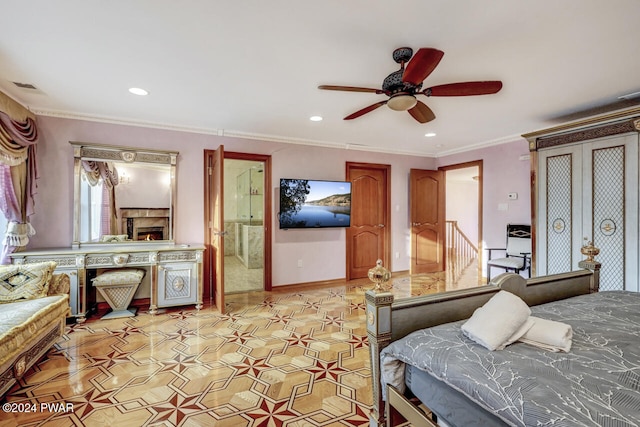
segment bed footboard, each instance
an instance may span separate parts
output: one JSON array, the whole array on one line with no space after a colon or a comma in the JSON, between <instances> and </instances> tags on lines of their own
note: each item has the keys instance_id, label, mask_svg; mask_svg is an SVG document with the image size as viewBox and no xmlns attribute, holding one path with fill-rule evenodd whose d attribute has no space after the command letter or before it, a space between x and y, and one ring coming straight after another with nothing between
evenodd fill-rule
<instances>
[{"instance_id":1,"label":"bed footboard","mask_svg":"<svg viewBox=\"0 0 640 427\"><path fill-rule=\"evenodd\" d=\"M387 416L386 425L387 427L391 427L395 425L394 415L399 414L403 419L409 421L412 427L437 427L437 424L430 419L417 407L392 386L388 386L387 393L388 399L385 408Z\"/></svg>"},{"instance_id":2,"label":"bed footboard","mask_svg":"<svg viewBox=\"0 0 640 427\"><path fill-rule=\"evenodd\" d=\"M501 290L506 290L517 295L531 306L598 291L600 263L593 261L582 261L578 264L583 270L527 279L512 273L504 273L494 278L487 286L396 300L390 291L377 292L371 289L365 293L367 327L372 375L373 407L370 422L371 427L385 425L385 404L382 400L380 377L380 352L393 341L397 340L416 330L469 318L477 308L483 305L494 295Z\"/></svg>"}]
</instances>

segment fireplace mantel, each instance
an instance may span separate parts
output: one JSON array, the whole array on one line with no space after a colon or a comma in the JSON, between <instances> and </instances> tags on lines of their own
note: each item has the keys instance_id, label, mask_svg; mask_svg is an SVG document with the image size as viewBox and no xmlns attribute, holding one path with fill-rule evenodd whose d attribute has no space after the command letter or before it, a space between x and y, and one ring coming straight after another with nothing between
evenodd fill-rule
<instances>
[{"instance_id":1,"label":"fireplace mantel","mask_svg":"<svg viewBox=\"0 0 640 427\"><path fill-rule=\"evenodd\" d=\"M127 234L128 238L135 241L142 240L166 240L169 233L169 226L170 210L166 208L140 208L128 207L126 208L120 208L120 216L122 223L122 232Z\"/></svg>"}]
</instances>

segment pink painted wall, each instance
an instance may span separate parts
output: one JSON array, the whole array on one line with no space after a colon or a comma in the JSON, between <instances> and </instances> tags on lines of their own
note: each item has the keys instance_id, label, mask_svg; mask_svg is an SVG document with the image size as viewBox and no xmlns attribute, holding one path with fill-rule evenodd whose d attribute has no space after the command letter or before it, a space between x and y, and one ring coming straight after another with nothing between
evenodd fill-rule
<instances>
[{"instance_id":1,"label":"pink painted wall","mask_svg":"<svg viewBox=\"0 0 640 427\"><path fill-rule=\"evenodd\" d=\"M39 174L36 213L31 220L38 233L31 240L29 249L63 247L70 247L72 238L73 214L73 152L69 141L76 141L179 151L177 180L178 190L175 237L177 243L198 243L204 240L204 215L203 196L204 186L203 163L205 149L215 149L222 143L227 151L267 154L272 156L272 182L274 211L278 210L277 189L280 177L340 180L345 178L345 161L391 164L392 208L391 220L392 238L392 271L409 270L410 254L408 207L408 177L410 168L436 169L436 159L431 158L318 147L221 137L211 135L39 116L38 121L42 139L38 147ZM346 269L345 254L345 229L299 230L280 230L273 224L273 286L344 278ZM297 268L299 259L304 267Z\"/></svg>"},{"instance_id":2,"label":"pink painted wall","mask_svg":"<svg viewBox=\"0 0 640 427\"><path fill-rule=\"evenodd\" d=\"M518 223L531 224L530 159L520 160L520 156L529 156L528 144L524 137L511 142L443 157L437 159L437 167L445 166L479 160L483 160L483 247L504 247L506 242L506 224L511 223ZM508 193L518 193L517 201L508 199ZM507 208L501 211L500 207ZM486 252L483 257L486 261Z\"/></svg>"}]
</instances>

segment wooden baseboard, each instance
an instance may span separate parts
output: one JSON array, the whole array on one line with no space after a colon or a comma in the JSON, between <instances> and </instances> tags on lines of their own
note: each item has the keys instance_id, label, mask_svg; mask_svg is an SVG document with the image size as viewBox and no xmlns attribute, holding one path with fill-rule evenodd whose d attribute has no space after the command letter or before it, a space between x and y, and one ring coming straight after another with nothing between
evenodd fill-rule
<instances>
[{"instance_id":1,"label":"wooden baseboard","mask_svg":"<svg viewBox=\"0 0 640 427\"><path fill-rule=\"evenodd\" d=\"M148 308L150 305L150 298L142 298L138 299L134 299L129 306L139 308L137 309ZM100 312L109 310L110 308L109 304L105 301L101 302L97 302L97 310Z\"/></svg>"},{"instance_id":2,"label":"wooden baseboard","mask_svg":"<svg viewBox=\"0 0 640 427\"><path fill-rule=\"evenodd\" d=\"M348 281L344 278L337 278L339 279L324 280L320 281L306 282L282 285L274 286L272 287L272 291L281 291L290 292L298 288L305 289L312 287L315 288L320 288L344 285L346 283L363 284L369 284L373 285L368 278L361 278ZM409 276L409 270L405 270L401 271L392 272L392 279L395 277L400 277Z\"/></svg>"},{"instance_id":3,"label":"wooden baseboard","mask_svg":"<svg viewBox=\"0 0 640 427\"><path fill-rule=\"evenodd\" d=\"M344 285L346 281L345 277L340 279L336 279L320 281L298 283L275 286L272 287L272 292L289 292L294 291L299 288L301 289L316 288L320 288L336 286Z\"/></svg>"}]
</instances>

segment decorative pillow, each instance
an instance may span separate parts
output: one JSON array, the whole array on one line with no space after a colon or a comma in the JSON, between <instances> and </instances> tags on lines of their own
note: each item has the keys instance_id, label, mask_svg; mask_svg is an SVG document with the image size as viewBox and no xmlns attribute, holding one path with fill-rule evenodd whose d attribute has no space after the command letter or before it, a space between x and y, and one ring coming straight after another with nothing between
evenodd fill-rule
<instances>
[{"instance_id":1,"label":"decorative pillow","mask_svg":"<svg viewBox=\"0 0 640 427\"><path fill-rule=\"evenodd\" d=\"M57 265L56 262L43 262L41 263L9 265L0 266L0 302L9 302L24 299L32 299L47 296L49 282Z\"/></svg>"},{"instance_id":2,"label":"decorative pillow","mask_svg":"<svg viewBox=\"0 0 640 427\"><path fill-rule=\"evenodd\" d=\"M53 274L49 284L47 295L51 296L56 295L69 294L70 290L70 278L68 274L60 273L62 274Z\"/></svg>"}]
</instances>

